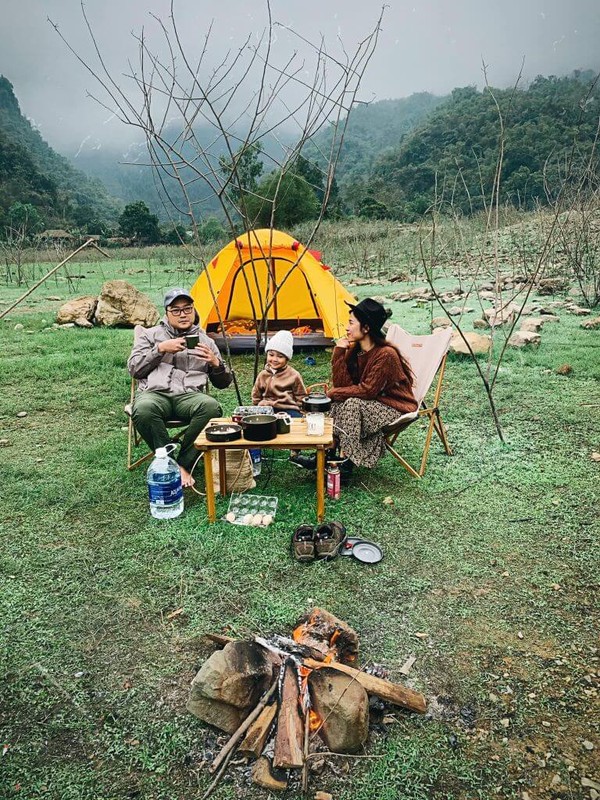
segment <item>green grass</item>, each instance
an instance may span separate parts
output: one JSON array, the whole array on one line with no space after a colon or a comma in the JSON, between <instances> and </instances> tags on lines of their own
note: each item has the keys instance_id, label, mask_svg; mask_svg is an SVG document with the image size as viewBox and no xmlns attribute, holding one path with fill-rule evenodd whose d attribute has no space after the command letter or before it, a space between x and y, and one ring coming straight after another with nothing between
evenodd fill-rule
<instances>
[{"instance_id":1,"label":"green grass","mask_svg":"<svg viewBox=\"0 0 600 800\"><path fill-rule=\"evenodd\" d=\"M589 456L599 448L599 333L579 329L579 319L560 312L561 322L545 326L539 350L508 352L495 395L508 442L499 443L473 366L467 359L450 359L442 405L455 455L447 457L435 441L425 479L414 481L387 457L373 471L362 471L327 513L382 544L386 558L374 568L346 559L304 566L290 559L290 532L314 513L314 482L275 454L256 491L279 496L277 520L266 530L207 523L202 498L186 497L185 515L164 523L149 517L143 469L126 472L123 404L130 386L124 366L131 344L131 330L45 330L60 302L44 300L56 290L46 286L2 322L2 392L0 396L2 487L0 558L0 724L6 753L0 761L0 797L112 800L198 798L211 780L201 763L217 750L216 735L184 710L190 680L210 651L201 635L210 630L233 635L287 633L297 616L316 603L354 625L361 638L361 662L376 661L388 666L394 678L408 654L418 658L407 681L430 698L431 715L423 718L396 712L397 723L374 731L364 760L334 759L311 784L341 800L516 798L588 797L580 778L599 778L598 538L599 466ZM174 276L155 263L150 288L148 274L123 275L118 262L104 262L77 286L77 294L96 292L103 277L127 277L157 300ZM415 332L426 332L433 308L394 304L395 319ZM264 797L266 793L246 785L235 767L214 798ZM328 376L328 354L320 353L314 368L295 361L309 383ZM416 461L422 432L414 426L402 436L403 451ZM251 357L236 357L235 363L247 400L251 381ZM359 287L360 297L402 289L402 284ZM233 390L218 393L227 411L237 404ZM554 373L566 361L574 368L568 377ZM7 301L20 292L12 285L2 292ZM185 612L170 623L166 615L182 606Z\"/></svg>"}]
</instances>

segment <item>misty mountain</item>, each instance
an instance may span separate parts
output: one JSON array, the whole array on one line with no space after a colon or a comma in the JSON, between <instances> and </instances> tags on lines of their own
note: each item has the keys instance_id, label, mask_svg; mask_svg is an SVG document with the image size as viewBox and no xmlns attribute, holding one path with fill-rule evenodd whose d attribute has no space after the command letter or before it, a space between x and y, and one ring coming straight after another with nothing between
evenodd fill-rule
<instances>
[{"instance_id":1,"label":"misty mountain","mask_svg":"<svg viewBox=\"0 0 600 800\"><path fill-rule=\"evenodd\" d=\"M141 200L163 221L172 220L186 223L185 212L186 203L174 181L158 174L148 166L149 160L145 142L132 142L126 150L108 147L88 138L72 158L73 163L87 174L102 181L111 195L126 203ZM420 93L398 100L386 100L358 106L349 117L336 173L336 177L342 187L369 175L377 158L396 145L444 100L427 93ZM210 153L211 163L215 168L221 156L228 156L228 151L222 136L216 136L213 126L199 124L193 131L200 146ZM204 181L200 180L190 186L190 195L201 217L221 216L220 204ZM274 160L281 159L282 147L295 144L285 130L276 137L270 134L261 140L265 174L273 168ZM303 149L305 157L325 166L333 134L333 128L326 128L318 133ZM165 138L174 142L181 132L177 126L172 126L165 131ZM190 143L183 147L187 158L193 160L196 154ZM166 196L165 187L169 188L170 199Z\"/></svg>"},{"instance_id":2,"label":"misty mountain","mask_svg":"<svg viewBox=\"0 0 600 800\"><path fill-rule=\"evenodd\" d=\"M74 168L67 159L55 152L22 114L11 83L6 77L0 75L0 218L15 202L34 205L44 218L48 226L75 226L89 224L96 220L115 221L120 210L120 204L110 197L102 184Z\"/></svg>"}]
</instances>

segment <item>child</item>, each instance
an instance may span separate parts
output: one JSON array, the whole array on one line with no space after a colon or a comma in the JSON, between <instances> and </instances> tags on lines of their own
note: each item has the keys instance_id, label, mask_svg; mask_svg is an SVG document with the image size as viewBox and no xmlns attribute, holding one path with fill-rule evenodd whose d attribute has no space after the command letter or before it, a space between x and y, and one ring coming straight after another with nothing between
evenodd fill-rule
<instances>
[{"instance_id":1,"label":"child","mask_svg":"<svg viewBox=\"0 0 600 800\"><path fill-rule=\"evenodd\" d=\"M258 375L252 391L252 405L270 406L276 411L285 412L294 417L301 417L301 400L307 393L302 377L289 363L293 355L293 335L288 331L280 330L269 340L265 348L266 358L266 366Z\"/></svg>"}]
</instances>

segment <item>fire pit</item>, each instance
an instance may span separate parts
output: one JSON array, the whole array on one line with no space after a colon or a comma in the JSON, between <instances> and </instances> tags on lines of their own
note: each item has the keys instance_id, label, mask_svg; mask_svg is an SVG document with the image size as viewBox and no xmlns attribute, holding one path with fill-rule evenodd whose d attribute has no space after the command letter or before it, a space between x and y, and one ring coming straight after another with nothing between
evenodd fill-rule
<instances>
[{"instance_id":1,"label":"fire pit","mask_svg":"<svg viewBox=\"0 0 600 800\"><path fill-rule=\"evenodd\" d=\"M207 637L222 648L211 655L194 678L187 708L200 719L232 735L209 768L216 776L204 797L208 797L223 775L234 752L255 760L252 769L252 781L272 790L287 788L288 776L281 770L301 770L303 790L307 791L310 757L317 751L352 754L363 748L368 736L369 722L369 695L374 695L384 701L418 713L425 713L426 707L424 696L407 687L376 676L358 667L359 640L355 630L322 608L315 608L298 620L291 638L275 635L268 639L257 637L250 641L235 640L214 633Z\"/></svg>"}]
</instances>

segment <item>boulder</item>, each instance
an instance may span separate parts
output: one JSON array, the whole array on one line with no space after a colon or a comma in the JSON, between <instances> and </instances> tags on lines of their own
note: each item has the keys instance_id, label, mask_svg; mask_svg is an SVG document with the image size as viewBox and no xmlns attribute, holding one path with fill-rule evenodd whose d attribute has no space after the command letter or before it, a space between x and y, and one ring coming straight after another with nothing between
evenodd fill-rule
<instances>
[{"instance_id":1,"label":"boulder","mask_svg":"<svg viewBox=\"0 0 600 800\"><path fill-rule=\"evenodd\" d=\"M57 313L56 322L61 325L69 323L73 323L81 327L92 327L92 322L97 305L97 298L90 296L83 296L69 301L65 303L59 308Z\"/></svg>"},{"instance_id":2,"label":"boulder","mask_svg":"<svg viewBox=\"0 0 600 800\"><path fill-rule=\"evenodd\" d=\"M591 315L591 309L579 306L572 304L565 306L568 313L578 316L587 316Z\"/></svg>"},{"instance_id":3,"label":"boulder","mask_svg":"<svg viewBox=\"0 0 600 800\"><path fill-rule=\"evenodd\" d=\"M540 295L551 295L559 292L566 291L569 287L569 282L564 278L556 277L540 278L537 289L537 293Z\"/></svg>"},{"instance_id":4,"label":"boulder","mask_svg":"<svg viewBox=\"0 0 600 800\"><path fill-rule=\"evenodd\" d=\"M497 327L512 322L515 314L519 308L514 303L510 302L505 305L498 308L492 308L484 310L483 315L491 327Z\"/></svg>"},{"instance_id":5,"label":"boulder","mask_svg":"<svg viewBox=\"0 0 600 800\"><path fill-rule=\"evenodd\" d=\"M475 319L473 322L473 327L476 329L487 329L490 327L488 322L487 319Z\"/></svg>"},{"instance_id":6,"label":"boulder","mask_svg":"<svg viewBox=\"0 0 600 800\"><path fill-rule=\"evenodd\" d=\"M95 318L99 324L111 327L119 326L130 327L137 325L148 327L156 324L160 317L159 312L147 296L125 281L121 280L112 280L107 282L103 285L96 309Z\"/></svg>"},{"instance_id":7,"label":"boulder","mask_svg":"<svg viewBox=\"0 0 600 800\"><path fill-rule=\"evenodd\" d=\"M520 329L522 331L533 332L537 333L541 330L544 323L544 320L541 318L526 318L521 320Z\"/></svg>"},{"instance_id":8,"label":"boulder","mask_svg":"<svg viewBox=\"0 0 600 800\"><path fill-rule=\"evenodd\" d=\"M366 691L355 679L330 669L323 668L312 672L309 677L309 687L314 710L324 722L320 734L328 748L333 752L346 753L354 753L360 750L367 740L369 720L369 699Z\"/></svg>"},{"instance_id":9,"label":"boulder","mask_svg":"<svg viewBox=\"0 0 600 800\"><path fill-rule=\"evenodd\" d=\"M478 334L474 332L467 332L463 334L470 346L472 351L475 355L486 354L490 351L492 344L492 340L491 336L483 334ZM463 339L456 330L452 336L450 343L450 352L456 354L470 354L469 349Z\"/></svg>"},{"instance_id":10,"label":"boulder","mask_svg":"<svg viewBox=\"0 0 600 800\"><path fill-rule=\"evenodd\" d=\"M230 734L234 733L251 711L251 708L240 709L226 703L220 702L212 698L205 697L195 689L192 683L192 691L189 699L186 705L187 710L203 721Z\"/></svg>"},{"instance_id":11,"label":"boulder","mask_svg":"<svg viewBox=\"0 0 600 800\"><path fill-rule=\"evenodd\" d=\"M512 347L524 347L530 345L539 345L541 341L541 338L540 334L532 331L520 330L521 331L514 332L508 341L508 345Z\"/></svg>"},{"instance_id":12,"label":"boulder","mask_svg":"<svg viewBox=\"0 0 600 800\"><path fill-rule=\"evenodd\" d=\"M439 328L443 328L451 326L452 324L451 320L447 317L439 316L441 317L434 317L431 321L430 326L432 330Z\"/></svg>"},{"instance_id":13,"label":"boulder","mask_svg":"<svg viewBox=\"0 0 600 800\"><path fill-rule=\"evenodd\" d=\"M600 328L600 316L588 319L587 319L580 323L580 327L584 329L596 329Z\"/></svg>"},{"instance_id":14,"label":"boulder","mask_svg":"<svg viewBox=\"0 0 600 800\"><path fill-rule=\"evenodd\" d=\"M205 662L194 678L191 685L192 698L199 695L229 704L239 709L253 707L270 684L273 676L274 659L255 642L235 641L229 643L221 650L215 651Z\"/></svg>"}]
</instances>

